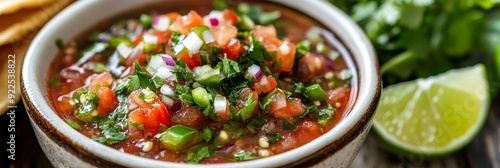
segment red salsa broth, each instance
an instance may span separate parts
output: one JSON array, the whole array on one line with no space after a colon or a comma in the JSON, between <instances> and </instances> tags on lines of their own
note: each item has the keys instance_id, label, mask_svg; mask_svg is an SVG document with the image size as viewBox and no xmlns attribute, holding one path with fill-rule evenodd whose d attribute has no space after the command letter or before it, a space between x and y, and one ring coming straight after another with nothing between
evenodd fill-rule
<instances>
[{"instance_id":1,"label":"red salsa broth","mask_svg":"<svg viewBox=\"0 0 500 168\"><path fill-rule=\"evenodd\" d=\"M225 9L199 13L193 10L183 13L172 11L153 12L113 22L109 27L95 32L86 41L55 42L61 50L60 56L52 62L48 82L49 97L57 113L72 127L93 140L123 152L154 159L175 162L210 164L250 160L267 157L289 151L312 141L330 130L349 114L357 95L357 77L350 55L334 35L310 18L292 10L265 3L258 3L263 6L243 4Z\"/></svg>"}]
</instances>

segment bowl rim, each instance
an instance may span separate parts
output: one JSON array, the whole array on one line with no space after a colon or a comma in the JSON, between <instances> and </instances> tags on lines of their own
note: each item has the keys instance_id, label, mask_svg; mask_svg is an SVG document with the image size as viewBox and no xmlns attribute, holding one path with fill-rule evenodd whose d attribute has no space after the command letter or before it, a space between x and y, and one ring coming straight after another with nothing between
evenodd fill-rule
<instances>
[{"instance_id":1,"label":"bowl rim","mask_svg":"<svg viewBox=\"0 0 500 168\"><path fill-rule=\"evenodd\" d=\"M23 100L27 105L28 114L34 120L33 124L40 126L45 133L52 134L48 137L67 143L66 149L84 152L91 157L100 158L112 165L122 165L136 167L156 167L160 166L183 167L240 167L258 167L279 166L304 163L304 158L312 159L311 156L321 153L334 154L333 149L341 149L365 129L369 129L374 112L380 96L381 85L378 64L373 47L363 31L346 15L337 8L327 2L319 0L312 0L307 3L307 9L301 1L290 1L268 0L273 2L301 12L318 21L334 33L350 52L355 65L358 78L358 95L351 111L339 124L323 135L317 138L312 142L282 154L250 161L208 165L197 165L160 161L123 153L117 150L94 141L73 129L62 120L52 108L44 91L41 87L46 85L45 77L38 76L40 62L49 64L54 60L43 60L39 55L48 49L54 36L57 32L59 25L73 18L75 14L85 12L89 9L110 2L102 1L78 1L66 8L47 23L37 35L31 44L26 54L22 69L21 83ZM132 1L129 3L134 4L152 3L156 0ZM320 160L325 159L327 155L313 160ZM335 18L336 22L332 24L331 19ZM306 10L312 7L316 10ZM333 148L331 144L336 144ZM44 72L48 73L48 69Z\"/></svg>"}]
</instances>

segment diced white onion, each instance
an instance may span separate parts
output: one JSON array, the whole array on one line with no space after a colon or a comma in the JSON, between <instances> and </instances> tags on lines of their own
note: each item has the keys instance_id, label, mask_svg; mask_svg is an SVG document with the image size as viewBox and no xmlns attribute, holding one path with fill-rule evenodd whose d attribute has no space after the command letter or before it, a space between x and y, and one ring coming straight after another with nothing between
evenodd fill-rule
<instances>
[{"instance_id":1,"label":"diced white onion","mask_svg":"<svg viewBox=\"0 0 500 168\"><path fill-rule=\"evenodd\" d=\"M286 108L285 107L287 106L287 102L285 94L280 90L280 91L273 95L272 98L274 101L272 102L276 103L276 109Z\"/></svg>"},{"instance_id":2,"label":"diced white onion","mask_svg":"<svg viewBox=\"0 0 500 168\"><path fill-rule=\"evenodd\" d=\"M175 70L171 67L165 66L161 66L163 67L158 68L156 73L154 74L157 76L161 78L162 79L172 81L176 81L176 75L172 73L174 72L172 71Z\"/></svg>"},{"instance_id":3,"label":"diced white onion","mask_svg":"<svg viewBox=\"0 0 500 168\"><path fill-rule=\"evenodd\" d=\"M165 84L161 86L160 92L164 95L170 96L172 97L176 96L176 95L172 88L168 85Z\"/></svg>"},{"instance_id":4,"label":"diced white onion","mask_svg":"<svg viewBox=\"0 0 500 168\"><path fill-rule=\"evenodd\" d=\"M128 46L126 46L128 45L124 43L120 43L117 47L117 50L120 55L125 58L126 58L131 54L133 49Z\"/></svg>"},{"instance_id":5,"label":"diced white onion","mask_svg":"<svg viewBox=\"0 0 500 168\"><path fill-rule=\"evenodd\" d=\"M167 31L169 27L170 23L170 19L168 17L161 15L162 16L157 16L153 18L153 22L152 25L153 29L154 29L158 31Z\"/></svg>"},{"instance_id":6,"label":"diced white onion","mask_svg":"<svg viewBox=\"0 0 500 168\"><path fill-rule=\"evenodd\" d=\"M162 57L160 56L154 55L156 56L152 56L148 65L145 70L151 74L155 74L157 72L158 68L162 67L167 66Z\"/></svg>"},{"instance_id":7,"label":"diced white onion","mask_svg":"<svg viewBox=\"0 0 500 168\"><path fill-rule=\"evenodd\" d=\"M171 98L165 95L162 95L161 97L161 101L169 108L173 106L174 102Z\"/></svg>"},{"instance_id":8,"label":"diced white onion","mask_svg":"<svg viewBox=\"0 0 500 168\"><path fill-rule=\"evenodd\" d=\"M143 41L147 44L151 44L155 45L158 44L158 38L155 36L148 33L147 33L143 35Z\"/></svg>"},{"instance_id":9,"label":"diced white onion","mask_svg":"<svg viewBox=\"0 0 500 168\"><path fill-rule=\"evenodd\" d=\"M223 96L218 95L215 97L214 104L214 109L215 113L225 113L226 111L227 104L226 104L227 102L225 97Z\"/></svg>"},{"instance_id":10,"label":"diced white onion","mask_svg":"<svg viewBox=\"0 0 500 168\"><path fill-rule=\"evenodd\" d=\"M187 48L190 53L198 53L200 49L203 44L203 42L202 40L196 33L192 32L184 39L183 43L186 48Z\"/></svg>"},{"instance_id":11,"label":"diced white onion","mask_svg":"<svg viewBox=\"0 0 500 168\"><path fill-rule=\"evenodd\" d=\"M206 44L210 43L215 41L215 38L213 34L210 30L205 30L207 31L202 32L203 39Z\"/></svg>"},{"instance_id":12,"label":"diced white onion","mask_svg":"<svg viewBox=\"0 0 500 168\"><path fill-rule=\"evenodd\" d=\"M262 73L261 68L257 65L254 64L252 65L248 68L247 72L253 76L255 80L256 79L257 79L261 77L262 75Z\"/></svg>"}]
</instances>

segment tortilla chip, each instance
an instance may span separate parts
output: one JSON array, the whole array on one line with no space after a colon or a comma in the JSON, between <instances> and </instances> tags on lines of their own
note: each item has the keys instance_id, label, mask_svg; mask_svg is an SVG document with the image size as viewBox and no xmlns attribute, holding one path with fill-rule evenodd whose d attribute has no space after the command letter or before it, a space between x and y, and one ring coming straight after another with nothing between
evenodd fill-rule
<instances>
[{"instance_id":1,"label":"tortilla chip","mask_svg":"<svg viewBox=\"0 0 500 168\"><path fill-rule=\"evenodd\" d=\"M18 11L22 9L36 8L39 7L46 5L49 3L56 1L54 0L0 0L0 15L3 15L13 13Z\"/></svg>"},{"instance_id":2,"label":"tortilla chip","mask_svg":"<svg viewBox=\"0 0 500 168\"><path fill-rule=\"evenodd\" d=\"M20 95L21 91L20 84L20 78L22 63L27 50L32 40L38 31L37 31L27 36L21 41L16 42L8 45L0 46L0 67L2 67L0 70L0 80L5 82L0 82L0 88L5 91L2 93L0 93L0 110L0 115L4 114L8 110L8 106L15 106L19 101L21 97ZM15 65L15 77L9 77L9 71L8 67ZM8 90L14 90L14 99L9 98L9 94L13 92ZM9 80L14 80L14 86L16 87L9 86ZM15 58L9 57L9 55L14 55Z\"/></svg>"},{"instance_id":3,"label":"tortilla chip","mask_svg":"<svg viewBox=\"0 0 500 168\"><path fill-rule=\"evenodd\" d=\"M24 10L6 15L0 15L0 20L3 20L0 23L0 46L17 41L22 39L24 35L42 27L45 23L62 9L68 5L73 0L57 0L59 1L52 2L41 8L25 9ZM29 0L34 1L40 2L37 0ZM8 0L6 1L12 1ZM1 12L1 6L0 9Z\"/></svg>"}]
</instances>

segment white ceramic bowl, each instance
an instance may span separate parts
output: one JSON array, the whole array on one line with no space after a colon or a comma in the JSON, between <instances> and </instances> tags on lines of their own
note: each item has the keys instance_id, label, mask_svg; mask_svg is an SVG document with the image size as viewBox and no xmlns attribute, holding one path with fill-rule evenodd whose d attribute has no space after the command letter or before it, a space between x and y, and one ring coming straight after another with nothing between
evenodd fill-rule
<instances>
[{"instance_id":1,"label":"white ceramic bowl","mask_svg":"<svg viewBox=\"0 0 500 168\"><path fill-rule=\"evenodd\" d=\"M51 20L39 33L32 43L25 58L22 71L22 95L35 133L42 148L54 166L59 167L115 167L119 166L132 167L241 167L265 167L294 166L347 167L351 162L359 150L372 124L372 117L380 95L380 79L378 65L373 48L361 29L341 11L325 1L319 0L277 0L272 2L302 12L321 23L336 35L343 43L351 55L357 70L358 82L358 94L351 112L335 127L324 135L305 145L285 153L265 158L250 161L210 165L198 165L167 162L154 160L123 153L94 141L73 129L59 117L51 106L46 89L49 67L59 51L53 43L58 37L65 41L71 40L87 30L91 29L104 20L122 13L153 4L170 5L176 5L176 0L159 1L155 0L129 1L105 0L107 1L87 0L76 2L64 10ZM200 1L192 1L189 3L196 3Z\"/></svg>"}]
</instances>

